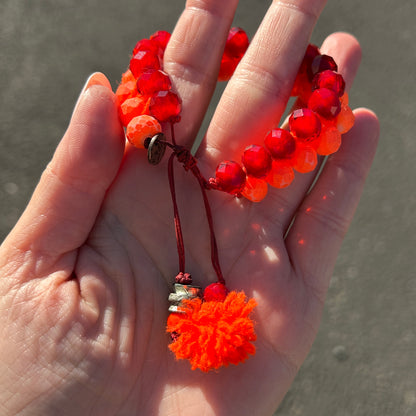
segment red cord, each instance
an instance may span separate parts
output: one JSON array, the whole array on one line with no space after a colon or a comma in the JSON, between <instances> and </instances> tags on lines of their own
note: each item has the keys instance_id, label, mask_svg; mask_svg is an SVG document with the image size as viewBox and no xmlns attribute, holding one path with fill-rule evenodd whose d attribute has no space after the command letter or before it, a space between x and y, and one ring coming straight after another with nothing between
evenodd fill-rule
<instances>
[{"instance_id":1,"label":"red cord","mask_svg":"<svg viewBox=\"0 0 416 416\"><path fill-rule=\"evenodd\" d=\"M172 199L174 214L175 231L176 235L179 264L179 271L185 274L185 251L180 218L176 198L176 192L174 180L173 160L176 156L178 160L183 166L186 171L190 170L198 181L202 194L208 223L210 232L211 248L211 261L219 283L225 284L225 282L219 262L218 248L215 235L212 214L206 190L210 188L208 181L203 177L197 165L197 160L191 154L189 150L182 146L177 145L175 139L173 123L171 125L172 145L168 145L173 151L168 162L168 173L170 189Z\"/></svg>"}]
</instances>

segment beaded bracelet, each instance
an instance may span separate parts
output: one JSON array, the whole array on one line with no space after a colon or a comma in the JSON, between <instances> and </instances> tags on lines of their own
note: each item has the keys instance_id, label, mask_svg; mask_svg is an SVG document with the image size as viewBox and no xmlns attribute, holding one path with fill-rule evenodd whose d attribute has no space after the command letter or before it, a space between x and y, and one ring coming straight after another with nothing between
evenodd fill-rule
<instances>
[{"instance_id":1,"label":"beaded bracelet","mask_svg":"<svg viewBox=\"0 0 416 416\"><path fill-rule=\"evenodd\" d=\"M155 165L161 161L167 148L172 151L168 161L168 176L172 200L179 261L179 272L175 278L174 292L169 295L169 316L167 322L167 331L171 336L172 341L169 346L177 358L189 360L192 368L207 371L243 361L256 352L253 343L256 339L253 320L249 317L256 304L242 292L228 291L220 266L211 210L206 191L214 189L259 202L267 195L268 185L278 188L288 187L294 178L294 170L304 173L313 171L317 164L317 155L329 155L337 151L341 144L341 136L354 125L354 116L348 105L348 99L343 78L337 71L337 65L331 56L321 54L315 45L308 46L290 95L298 97L297 108L289 116L288 129L274 128L265 136L263 145L253 144L245 148L241 157L241 164L235 161L223 161L217 166L214 177L206 180L198 169L197 162L188 149L175 143L174 125L180 121L181 99L173 90L170 78L163 70L163 56L171 35L165 31L158 31L148 39L140 40L134 47L128 70L123 75L116 92L116 98L121 122L125 128L128 141L137 148L147 150L148 161ZM211 259L218 281L203 289L192 284L192 277L185 271L185 252L180 219L176 198L173 164L174 158L183 164L184 168L195 176L200 186L211 236ZM229 33L222 58L218 81L226 81L230 78L248 47L249 41L245 32L239 28L232 28ZM170 142L162 132L164 124L170 124Z\"/></svg>"}]
</instances>

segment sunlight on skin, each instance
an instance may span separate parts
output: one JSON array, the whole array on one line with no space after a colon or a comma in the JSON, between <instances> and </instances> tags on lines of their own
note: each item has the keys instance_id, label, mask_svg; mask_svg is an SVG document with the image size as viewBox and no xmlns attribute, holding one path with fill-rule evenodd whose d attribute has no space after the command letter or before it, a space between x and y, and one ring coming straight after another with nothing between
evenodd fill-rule
<instances>
[{"instance_id":1,"label":"sunlight on skin","mask_svg":"<svg viewBox=\"0 0 416 416\"><path fill-rule=\"evenodd\" d=\"M274 249L269 246L265 246L264 249L264 251L269 262L272 263L277 263L279 262L279 258Z\"/></svg>"}]
</instances>

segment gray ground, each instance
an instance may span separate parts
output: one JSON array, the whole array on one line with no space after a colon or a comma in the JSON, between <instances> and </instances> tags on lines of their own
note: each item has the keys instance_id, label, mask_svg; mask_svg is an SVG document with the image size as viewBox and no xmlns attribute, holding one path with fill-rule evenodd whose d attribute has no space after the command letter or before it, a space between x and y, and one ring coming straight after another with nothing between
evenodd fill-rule
<instances>
[{"instance_id":1,"label":"gray ground","mask_svg":"<svg viewBox=\"0 0 416 416\"><path fill-rule=\"evenodd\" d=\"M363 63L351 95L351 105L371 107L379 114L382 128L380 147L355 219L341 251L331 286L320 332L310 354L276 415L373 416L416 415L416 337L415 333L416 307L415 250L416 196L414 183L416 150L415 134L416 58L414 19L416 15L416 3L412 0L395 1L391 0L330 0L311 39L318 44L332 31L341 30L352 32L361 40L364 52ZM42 171L64 130L81 87L90 73L99 70L107 74L114 86L126 64L126 59L134 42L159 29L171 30L185 2L168 0L103 0L0 0L0 238L4 238L22 211ZM245 28L252 35L270 2L264 0L241 0L235 23Z\"/></svg>"}]
</instances>

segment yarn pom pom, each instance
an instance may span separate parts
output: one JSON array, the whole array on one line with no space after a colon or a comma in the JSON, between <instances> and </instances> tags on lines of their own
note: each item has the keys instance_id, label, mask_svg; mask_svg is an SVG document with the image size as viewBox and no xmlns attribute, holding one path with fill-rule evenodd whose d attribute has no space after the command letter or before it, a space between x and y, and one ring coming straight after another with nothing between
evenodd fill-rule
<instances>
[{"instance_id":1,"label":"yarn pom pom","mask_svg":"<svg viewBox=\"0 0 416 416\"><path fill-rule=\"evenodd\" d=\"M184 300L181 309L181 313L172 313L169 317L167 323L167 332L172 334L173 341L169 346L170 350L174 352L177 359L189 359L193 370L199 369L206 372L210 370L231 364L237 364L247 359L249 354L255 354L255 346L251 343L257 339L254 330L254 324L249 315L256 305L254 299L247 299L244 293L232 291L228 293L224 301L213 300L204 302L199 298Z\"/></svg>"}]
</instances>

